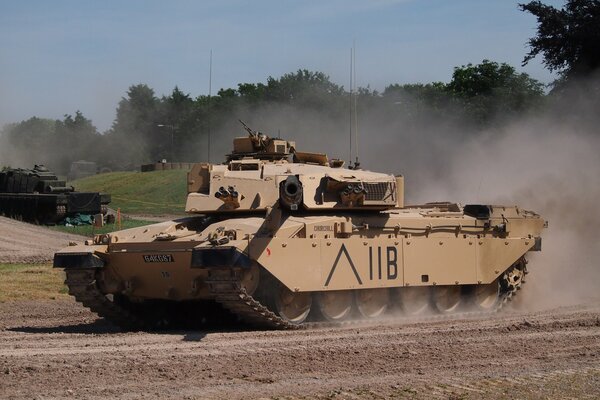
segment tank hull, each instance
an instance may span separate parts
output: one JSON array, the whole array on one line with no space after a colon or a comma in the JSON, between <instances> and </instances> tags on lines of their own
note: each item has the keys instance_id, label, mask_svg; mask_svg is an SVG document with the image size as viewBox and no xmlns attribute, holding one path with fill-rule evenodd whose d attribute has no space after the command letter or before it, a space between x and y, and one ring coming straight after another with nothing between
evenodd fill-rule
<instances>
[{"instance_id":1,"label":"tank hull","mask_svg":"<svg viewBox=\"0 0 600 400\"><path fill-rule=\"evenodd\" d=\"M423 206L383 212L267 216L211 217L192 217L114 233L96 238L94 243L66 248L56 254L54 266L65 269L71 277L87 274L91 281L84 284L87 294L93 284L99 296L112 295L137 305L157 301L176 303L205 301L219 303L248 322L265 327L284 328L296 327L308 319L335 321L358 315L367 318L378 317L395 308L402 308L400 297L407 293L424 293L430 310L444 313L461 309L479 288L499 288L491 309L495 309L519 287L526 271L524 257L527 252L540 249L540 235L545 223L538 215L515 207L493 206L485 219L466 214L464 208ZM453 292L462 304L460 308L447 303ZM132 317L108 317L121 325ZM348 315L335 311L348 302ZM150 317L140 325L151 326L155 322ZM79 291L71 281L74 296ZM435 296L447 297L436 302ZM119 307L123 311L132 312L126 307Z\"/></svg>"},{"instance_id":2,"label":"tank hull","mask_svg":"<svg viewBox=\"0 0 600 400\"><path fill-rule=\"evenodd\" d=\"M73 186L66 186L66 182L59 180L57 176L41 165L36 165L33 170L19 169L6 169L0 172L0 213L8 217L37 223L53 224L68 216L73 216L78 213L91 215L108 213L107 205L111 202L111 195L94 192L75 192Z\"/></svg>"},{"instance_id":3,"label":"tank hull","mask_svg":"<svg viewBox=\"0 0 600 400\"><path fill-rule=\"evenodd\" d=\"M72 192L74 193L54 194L12 193L0 193L0 214L4 214L5 216L31 222L37 222L47 224L52 224L57 222L68 216L73 216L78 213L91 215L102 214L106 214L107 210L107 206L110 202L110 196L98 193Z\"/></svg>"}]
</instances>

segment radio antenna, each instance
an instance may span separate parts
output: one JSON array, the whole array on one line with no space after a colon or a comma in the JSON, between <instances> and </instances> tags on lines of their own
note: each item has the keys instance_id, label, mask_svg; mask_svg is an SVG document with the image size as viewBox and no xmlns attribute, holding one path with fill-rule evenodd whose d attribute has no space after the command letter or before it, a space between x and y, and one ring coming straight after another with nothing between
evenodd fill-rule
<instances>
[{"instance_id":1,"label":"radio antenna","mask_svg":"<svg viewBox=\"0 0 600 400\"><path fill-rule=\"evenodd\" d=\"M209 73L209 85L208 108L208 132L207 141L208 163L210 163L211 157L211 106L212 84L212 49L210 50Z\"/></svg>"},{"instance_id":2,"label":"radio antenna","mask_svg":"<svg viewBox=\"0 0 600 400\"><path fill-rule=\"evenodd\" d=\"M350 74L349 97L349 138L349 169L352 165L352 145L353 123L353 115L352 111L353 105L353 53L354 49L352 47L350 50Z\"/></svg>"},{"instance_id":3,"label":"radio antenna","mask_svg":"<svg viewBox=\"0 0 600 400\"><path fill-rule=\"evenodd\" d=\"M355 140L355 145L356 153L355 166L354 164L355 169L359 168L360 163L359 162L359 154L358 131L358 114L357 109L358 91L354 90L354 118ZM356 72L356 44L354 39L353 46L353 55L352 60L353 68L352 66L353 72L353 82L356 90L357 87Z\"/></svg>"}]
</instances>

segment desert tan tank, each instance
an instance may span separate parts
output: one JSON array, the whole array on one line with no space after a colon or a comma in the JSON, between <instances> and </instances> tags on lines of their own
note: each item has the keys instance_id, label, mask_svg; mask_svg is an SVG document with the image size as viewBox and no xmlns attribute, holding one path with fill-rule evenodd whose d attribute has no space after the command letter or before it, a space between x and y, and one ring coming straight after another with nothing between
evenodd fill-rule
<instances>
[{"instance_id":1,"label":"desert tan tank","mask_svg":"<svg viewBox=\"0 0 600 400\"><path fill-rule=\"evenodd\" d=\"M100 235L84 243L63 249L55 255L54 266L66 270L66 283L72 296L96 313L127 329L142 329L181 324L189 326L207 320L229 318L267 328L295 328L307 323L340 322L353 318L372 319L400 315L414 317L428 313L495 312L520 289L527 271L526 253L541 250L541 233L546 223L538 214L514 206L442 203L405 206L403 177L343 167L343 162L322 154L298 152L294 142L269 137L246 127L250 135L235 139L233 151L222 165L196 163L188 175L187 218Z\"/></svg>"}]
</instances>

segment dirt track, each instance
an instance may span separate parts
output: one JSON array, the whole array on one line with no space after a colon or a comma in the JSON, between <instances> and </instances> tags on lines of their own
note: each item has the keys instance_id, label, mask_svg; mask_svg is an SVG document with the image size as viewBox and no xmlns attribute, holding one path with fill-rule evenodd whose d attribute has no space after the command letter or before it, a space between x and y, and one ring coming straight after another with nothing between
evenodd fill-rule
<instances>
[{"instance_id":1,"label":"dirt track","mask_svg":"<svg viewBox=\"0 0 600 400\"><path fill-rule=\"evenodd\" d=\"M25 302L0 304L0 398L11 398L194 398L319 397L323 398L390 397L413 398L531 398L600 397L600 303L531 313L513 311L491 318L334 328L289 332L255 331L211 332L121 333L70 300L49 302Z\"/></svg>"},{"instance_id":2,"label":"dirt track","mask_svg":"<svg viewBox=\"0 0 600 400\"><path fill-rule=\"evenodd\" d=\"M188 398L349 398L600 398L600 299L594 299L584 305L532 312L510 309L493 317L365 325L287 332L241 330L208 332L122 333L73 301L24 301L0 303L0 398L66 398ZM0 262L33 262L50 260L54 250L80 238L1 218L0 226Z\"/></svg>"},{"instance_id":3,"label":"dirt track","mask_svg":"<svg viewBox=\"0 0 600 400\"><path fill-rule=\"evenodd\" d=\"M0 216L0 263L41 263L51 261L56 250L67 246L70 241L82 242L85 238L81 236L57 232L42 226L38 226L24 223Z\"/></svg>"}]
</instances>

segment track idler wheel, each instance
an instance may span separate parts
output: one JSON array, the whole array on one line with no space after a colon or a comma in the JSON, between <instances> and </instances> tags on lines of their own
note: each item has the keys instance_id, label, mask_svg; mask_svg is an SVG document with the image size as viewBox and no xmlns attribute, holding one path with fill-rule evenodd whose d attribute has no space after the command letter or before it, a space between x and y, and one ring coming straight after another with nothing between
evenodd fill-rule
<instances>
[{"instance_id":1,"label":"track idler wheel","mask_svg":"<svg viewBox=\"0 0 600 400\"><path fill-rule=\"evenodd\" d=\"M357 290L355 293L355 299L358 312L363 317L368 319L372 318L376 318L384 315L388 308L390 301L389 289L379 288L377 289L369 289Z\"/></svg>"},{"instance_id":2,"label":"track idler wheel","mask_svg":"<svg viewBox=\"0 0 600 400\"><path fill-rule=\"evenodd\" d=\"M251 267L247 270L243 271L241 281L241 285L245 290L248 295L253 295L258 287L260 282L260 268L257 263L253 263Z\"/></svg>"}]
</instances>

